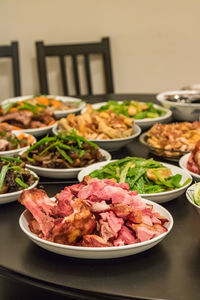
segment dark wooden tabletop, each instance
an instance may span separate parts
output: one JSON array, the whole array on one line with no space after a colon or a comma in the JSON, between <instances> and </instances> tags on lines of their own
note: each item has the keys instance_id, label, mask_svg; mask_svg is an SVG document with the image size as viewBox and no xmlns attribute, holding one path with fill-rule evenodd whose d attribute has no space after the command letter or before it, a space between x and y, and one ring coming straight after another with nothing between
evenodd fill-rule
<instances>
[{"instance_id":1,"label":"dark wooden tabletop","mask_svg":"<svg viewBox=\"0 0 200 300\"><path fill-rule=\"evenodd\" d=\"M124 258L108 260L84 260L67 257L51 253L37 246L26 237L19 227L18 223L19 217L24 209L19 203L15 202L0 206L0 275L24 284L24 288L29 285L39 289L45 289L49 295L53 292L64 295L70 299L170 299L177 300L200 299L200 217L194 209L187 201L185 195L163 205L172 215L174 219L174 226L171 232L162 242L146 252ZM146 158L152 156L144 146L137 140L116 152L112 153L113 158L121 158L125 156L140 156ZM58 192L68 184L72 184L75 180L58 181L41 178L41 183L51 197ZM111 99L131 99L133 95L124 95L97 98L95 102ZM155 99L154 95L134 95L135 99L148 101ZM13 284L12 286L12 295L15 295ZM31 288L28 292L31 299ZM5 289L2 295L6 295Z\"/></svg>"}]
</instances>

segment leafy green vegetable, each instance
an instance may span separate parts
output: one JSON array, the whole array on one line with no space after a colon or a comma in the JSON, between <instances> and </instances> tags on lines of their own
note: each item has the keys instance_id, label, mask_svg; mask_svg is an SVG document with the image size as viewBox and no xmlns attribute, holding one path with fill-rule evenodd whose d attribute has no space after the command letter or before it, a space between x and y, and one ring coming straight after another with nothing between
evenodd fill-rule
<instances>
[{"instance_id":1,"label":"leafy green vegetable","mask_svg":"<svg viewBox=\"0 0 200 300\"><path fill-rule=\"evenodd\" d=\"M109 101L104 105L100 107L97 111L102 112L102 111L111 110L115 112L115 113L119 115L120 114L124 115L127 117L132 117L136 119L155 118L163 115L167 113L164 110L156 108L153 103L149 102L146 103L132 100L128 100L130 101L124 101L121 103L117 101ZM133 111L131 114L131 108L135 109L134 110L134 114Z\"/></svg>"},{"instance_id":2,"label":"leafy green vegetable","mask_svg":"<svg viewBox=\"0 0 200 300\"><path fill-rule=\"evenodd\" d=\"M200 182L196 183L195 182L194 193L194 203L200 206Z\"/></svg>"},{"instance_id":3,"label":"leafy green vegetable","mask_svg":"<svg viewBox=\"0 0 200 300\"><path fill-rule=\"evenodd\" d=\"M124 157L126 158L109 163L104 166L99 170L95 170L89 174L92 178L96 177L100 179L109 179L114 178L118 182L124 182L129 184L130 190L138 190L139 194L151 193L155 193L167 191L172 190L178 188L187 184L192 180L190 179L186 180L183 184L180 183L182 178L181 174L171 175L167 168L159 162L155 161L151 158L152 159L147 159L136 157ZM150 176L146 171L151 170L151 172L154 176ZM167 176L165 171L167 171L167 175L169 173Z\"/></svg>"}]
</instances>

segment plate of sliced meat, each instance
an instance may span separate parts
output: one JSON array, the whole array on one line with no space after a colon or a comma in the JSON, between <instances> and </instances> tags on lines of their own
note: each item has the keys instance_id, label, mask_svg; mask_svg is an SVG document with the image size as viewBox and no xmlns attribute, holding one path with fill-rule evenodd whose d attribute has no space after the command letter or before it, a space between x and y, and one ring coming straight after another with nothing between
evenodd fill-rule
<instances>
[{"instance_id":1,"label":"plate of sliced meat","mask_svg":"<svg viewBox=\"0 0 200 300\"><path fill-rule=\"evenodd\" d=\"M59 254L78 258L97 259L104 259L122 257L139 253L148 250L163 240L171 230L173 226L173 219L170 213L163 207L146 199L142 199L136 191L129 191L129 184L121 183L119 184L110 180L101 180L94 178L65 188L53 198L49 198L44 190L34 188L23 192L18 201L27 208L20 217L19 222L22 231L35 243L39 246L49 251Z\"/></svg>"}]
</instances>

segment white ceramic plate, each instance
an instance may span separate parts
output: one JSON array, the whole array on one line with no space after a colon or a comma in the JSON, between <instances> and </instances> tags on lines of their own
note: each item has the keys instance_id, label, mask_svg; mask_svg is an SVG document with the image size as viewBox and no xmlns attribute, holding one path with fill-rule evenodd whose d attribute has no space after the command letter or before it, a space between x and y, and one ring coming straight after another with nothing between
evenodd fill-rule
<instances>
[{"instance_id":1,"label":"white ceramic plate","mask_svg":"<svg viewBox=\"0 0 200 300\"><path fill-rule=\"evenodd\" d=\"M26 167L29 169L33 170L37 175L46 177L51 178L59 178L57 179L66 178L73 178L77 177L78 173L85 168L78 168L64 169L44 168L28 164L26 164ZM111 159L111 157L110 153L102 149L99 149L102 154L102 155L106 157L106 161L104 162L108 163ZM20 154L21 154L26 151L22 151L24 152L20 152Z\"/></svg>"},{"instance_id":2,"label":"white ceramic plate","mask_svg":"<svg viewBox=\"0 0 200 300\"><path fill-rule=\"evenodd\" d=\"M63 102L67 102L71 103L74 102L79 103L80 101L80 105L79 107L68 110L62 110L54 111L55 116L59 119L60 118L64 117L71 113L77 113L82 110L85 106L85 102L78 98L77 98L62 96L47 95L46 97L51 98L55 98L53 99L59 100ZM16 102L26 100L34 97L34 95L28 95L30 96L17 97L4 100L1 104L3 104L9 102Z\"/></svg>"},{"instance_id":3,"label":"white ceramic plate","mask_svg":"<svg viewBox=\"0 0 200 300\"><path fill-rule=\"evenodd\" d=\"M139 136L141 132L141 128L137 125L135 123L134 128L135 128L135 132L134 134L130 136L125 138L121 138L105 140L97 140L99 139L93 140L88 140L92 142L93 142L99 146L101 148L110 151L114 151L118 150L123 147L127 144L133 140L138 136ZM59 134L58 133L57 128L57 124L55 124L52 130L55 135Z\"/></svg>"},{"instance_id":4,"label":"white ceramic plate","mask_svg":"<svg viewBox=\"0 0 200 300\"><path fill-rule=\"evenodd\" d=\"M41 128L29 129L25 129L17 130L18 132L22 132L33 135L33 136L38 137L43 136L50 132L51 132L51 131L53 127L56 123L55 124Z\"/></svg>"},{"instance_id":5,"label":"white ceramic plate","mask_svg":"<svg viewBox=\"0 0 200 300\"><path fill-rule=\"evenodd\" d=\"M166 114L162 116L155 118L138 119L134 119L135 123L135 124L139 125L142 129L146 129L152 126L156 123L166 123L170 121L172 116L172 112L168 109L162 106L161 106L154 104L154 107L158 109L160 109L166 112ZM95 109L97 109L101 107L102 106L107 104L107 102L102 102L100 103L92 104L92 107ZM86 108L85 108L80 112L82 113L86 111ZM123 103L123 101L118 101L118 103Z\"/></svg>"},{"instance_id":6,"label":"white ceramic plate","mask_svg":"<svg viewBox=\"0 0 200 300\"><path fill-rule=\"evenodd\" d=\"M180 188L173 190L164 192L147 194L139 194L143 197L156 202L157 203L163 203L177 198L183 194L192 181L191 182L184 186ZM166 163L161 163L165 166L170 169L171 169L173 175L179 174L182 175L181 185L182 184L189 178L192 180L192 178L190 174L184 170L180 168L170 164ZM84 176L89 175L92 171L100 169L108 163L106 162L100 162L85 168L78 175L78 180L81 181L83 180ZM114 160L109 161L112 162L116 160Z\"/></svg>"},{"instance_id":7,"label":"white ceramic plate","mask_svg":"<svg viewBox=\"0 0 200 300\"><path fill-rule=\"evenodd\" d=\"M7 151L0 151L0 157L3 156L16 156L19 152L24 151L26 151L30 146L31 145L33 145L36 141L35 137L29 134L27 134L23 132L25 136L26 137L30 136L30 140L31 138L30 142L31 142L29 146L28 146L21 148L16 149ZM17 136L17 137L21 134L23 133L20 131L21 132L17 131L13 131L11 132Z\"/></svg>"},{"instance_id":8,"label":"white ceramic plate","mask_svg":"<svg viewBox=\"0 0 200 300\"><path fill-rule=\"evenodd\" d=\"M157 100L166 108L172 110L174 118L177 120L182 121L192 121L199 120L200 116L200 103L181 103L170 101L169 102L166 98L167 96L188 94L192 95L197 93L196 91L186 90L179 90L175 91L169 91L161 93L156 96Z\"/></svg>"},{"instance_id":9,"label":"white ceramic plate","mask_svg":"<svg viewBox=\"0 0 200 300\"><path fill-rule=\"evenodd\" d=\"M169 231L163 233L160 235L148 241L143 242L131 245L122 246L114 247L85 247L71 246L59 244L47 241L37 237L38 236L31 232L29 228L28 223L30 217L30 213L26 210L21 214L19 221L20 226L23 232L35 243L39 246L49 251L59 254L78 258L95 259L107 259L112 258L123 257L139 253L147 250L151 248L164 239L171 230L173 225L173 219L170 213L163 207L146 199L141 199L148 204L153 205L155 211L166 217L170 221L165 225Z\"/></svg>"},{"instance_id":10,"label":"white ceramic plate","mask_svg":"<svg viewBox=\"0 0 200 300\"><path fill-rule=\"evenodd\" d=\"M20 191L9 193L1 194L0 197L0 204L3 204L11 202L16 201L21 194L22 192L22 190ZM36 180L33 185L32 185L27 189L30 189L36 187L39 181L40 180ZM29 170L32 175L37 178L38 177L33 171Z\"/></svg>"},{"instance_id":11,"label":"white ceramic plate","mask_svg":"<svg viewBox=\"0 0 200 300\"><path fill-rule=\"evenodd\" d=\"M188 172L195 180L200 181L200 175L196 174L197 173L191 172L191 171L187 169L187 163L191 153L189 153L185 155L180 158L179 163L180 167Z\"/></svg>"},{"instance_id":12,"label":"white ceramic plate","mask_svg":"<svg viewBox=\"0 0 200 300\"><path fill-rule=\"evenodd\" d=\"M198 205L194 203L194 195L193 197L194 193L194 190L195 184L191 185L187 190L186 192L186 196L187 200L191 203L189 204L192 204L195 209L196 209L199 214L200 214L200 206L198 206Z\"/></svg>"}]
</instances>

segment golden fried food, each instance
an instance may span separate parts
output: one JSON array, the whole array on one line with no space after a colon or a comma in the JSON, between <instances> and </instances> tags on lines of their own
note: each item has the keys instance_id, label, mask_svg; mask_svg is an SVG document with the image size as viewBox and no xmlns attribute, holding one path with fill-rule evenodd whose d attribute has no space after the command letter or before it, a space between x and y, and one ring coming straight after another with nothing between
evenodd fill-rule
<instances>
[{"instance_id":1,"label":"golden fried food","mask_svg":"<svg viewBox=\"0 0 200 300\"><path fill-rule=\"evenodd\" d=\"M159 123L154 125L147 133L148 137L147 141L149 145L154 146L152 147L163 149L169 151L179 151L188 152L194 150L196 142L200 139L200 122L196 121L192 123L188 122L175 123L171 124L161 124Z\"/></svg>"},{"instance_id":2,"label":"golden fried food","mask_svg":"<svg viewBox=\"0 0 200 300\"><path fill-rule=\"evenodd\" d=\"M62 118L62 119L58 121L58 130L66 131L68 132L73 130L74 128L77 132L77 134L91 140L100 139L104 140L108 139L123 138L130 136L134 133L134 120L123 115L118 115L112 111L108 111L98 112L93 110L92 106L88 104L87 109L82 115L77 116L73 114L69 114L66 118Z\"/></svg>"}]
</instances>

